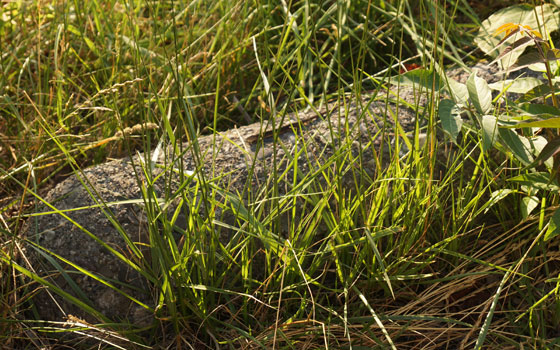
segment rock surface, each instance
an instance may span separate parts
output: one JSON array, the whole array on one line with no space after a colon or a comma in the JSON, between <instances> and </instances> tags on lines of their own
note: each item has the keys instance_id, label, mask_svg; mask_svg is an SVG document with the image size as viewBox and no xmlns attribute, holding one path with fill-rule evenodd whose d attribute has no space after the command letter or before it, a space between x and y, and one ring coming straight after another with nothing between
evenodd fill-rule
<instances>
[{"instance_id":1,"label":"rock surface","mask_svg":"<svg viewBox=\"0 0 560 350\"><path fill-rule=\"evenodd\" d=\"M178 157L170 146L159 156L154 174L162 175L154 185L154 191L159 198L168 198L168 213L172 213L178 201L172 194L182 183L187 187L201 178L242 197L247 202L259 200L259 190L272 187L275 180L279 195L289 193L294 175L293 159L297 159L298 178L319 169L340 149L349 149L354 159L344 171L343 186L355 190L360 187L360 181L372 176L380 158L388 159L390 146L395 138L395 117L404 131L412 136L417 115L421 116L421 108L417 111L405 106L365 96L361 100L349 99L340 104L332 103L322 110L279 116L274 127L264 122L232 129L222 133L199 137L197 141L203 158L197 161L192 155L193 145L189 143L182 144L183 157ZM116 252L140 264L140 259L127 244L127 240L134 241L140 252L146 252L149 241L147 221L139 182L147 183L141 164L144 154L128 159L115 160L85 170L77 176L72 176L58 184L44 199L67 216L49 212L52 208L45 208L42 214L29 219L26 227L27 236L46 249L106 280L126 284L124 291L149 306L154 306L154 300L149 291L149 283L117 256ZM142 307L90 277L73 274L75 286L57 272L42 254L31 254L33 265L40 276L50 276L49 280L71 294L78 296L76 286L88 299L91 306L110 319L127 318L134 323L141 324L151 316ZM44 292L35 298L41 317L61 320L66 316L59 310L94 322L94 317L55 295L56 303ZM425 105L425 100L419 99L410 89L401 89L401 98L412 105ZM236 221L231 213L217 211L213 219L235 226ZM185 229L187 213L183 209L176 226ZM179 167L187 171L181 183L178 173ZM279 142L274 142L272 129L276 129ZM277 179L273 178L271 169L276 169ZM378 152L382 143L384 151L381 157ZM341 171L327 165L328 171ZM127 200L139 200L134 203L121 203ZM196 174L191 179L188 171L192 171ZM227 239L228 231L220 233Z\"/></svg>"}]
</instances>

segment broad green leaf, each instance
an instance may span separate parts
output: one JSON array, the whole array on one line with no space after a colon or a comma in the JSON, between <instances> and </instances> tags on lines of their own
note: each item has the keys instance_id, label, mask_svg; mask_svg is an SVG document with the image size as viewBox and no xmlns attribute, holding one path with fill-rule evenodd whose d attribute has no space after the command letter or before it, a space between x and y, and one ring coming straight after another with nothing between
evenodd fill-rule
<instances>
[{"instance_id":1,"label":"broad green leaf","mask_svg":"<svg viewBox=\"0 0 560 350\"><path fill-rule=\"evenodd\" d=\"M430 70L426 69L415 69L391 78L397 81L392 81L394 85L398 82L401 86L408 86L416 88L421 88L429 90L435 89L435 91L439 91L444 85L444 83L438 74Z\"/></svg>"},{"instance_id":2,"label":"broad green leaf","mask_svg":"<svg viewBox=\"0 0 560 350\"><path fill-rule=\"evenodd\" d=\"M448 85L448 89L450 94L455 100L456 101L464 105L467 103L468 99L468 90L465 84L460 83L453 79L450 78L449 77L447 81Z\"/></svg>"},{"instance_id":3,"label":"broad green leaf","mask_svg":"<svg viewBox=\"0 0 560 350\"><path fill-rule=\"evenodd\" d=\"M442 83L449 94L453 99L455 101L463 105L466 105L468 100L468 91L465 84L459 82L454 79L447 76L445 72L440 65L434 62L434 70L438 73L441 78Z\"/></svg>"},{"instance_id":4,"label":"broad green leaf","mask_svg":"<svg viewBox=\"0 0 560 350\"><path fill-rule=\"evenodd\" d=\"M544 240L547 241L556 236L560 233L560 209L557 209L553 214L549 222L547 231L544 237Z\"/></svg>"},{"instance_id":5,"label":"broad green leaf","mask_svg":"<svg viewBox=\"0 0 560 350\"><path fill-rule=\"evenodd\" d=\"M554 91L557 95L560 88L560 84L556 82L553 86L553 90L550 89L550 86L547 84L542 84L535 87L523 95L519 100L519 102L528 102L541 97L546 97L550 95L552 91Z\"/></svg>"},{"instance_id":6,"label":"broad green leaf","mask_svg":"<svg viewBox=\"0 0 560 350\"><path fill-rule=\"evenodd\" d=\"M514 125L503 126L501 127L508 128L533 128L531 127L540 128L560 128L560 117L556 117L558 118L553 118L542 120L526 122L522 122Z\"/></svg>"},{"instance_id":7,"label":"broad green leaf","mask_svg":"<svg viewBox=\"0 0 560 350\"><path fill-rule=\"evenodd\" d=\"M491 148L494 144L497 134L498 136L497 120L498 119L491 115L483 115L481 122L483 131L482 136L482 141L483 151L486 151Z\"/></svg>"},{"instance_id":8,"label":"broad green leaf","mask_svg":"<svg viewBox=\"0 0 560 350\"><path fill-rule=\"evenodd\" d=\"M499 128L499 133L501 138L504 143L519 161L521 161L524 165L528 165L533 161L533 157L530 150L530 144L528 140L524 137L520 136L515 132L511 130L503 128Z\"/></svg>"},{"instance_id":9,"label":"broad green leaf","mask_svg":"<svg viewBox=\"0 0 560 350\"><path fill-rule=\"evenodd\" d=\"M537 86L543 84L544 82L537 78L528 77L526 78L522 78L510 80L506 80L493 83L488 85L490 89L500 91L506 91L512 93L517 93L522 94L526 93Z\"/></svg>"},{"instance_id":10,"label":"broad green leaf","mask_svg":"<svg viewBox=\"0 0 560 350\"><path fill-rule=\"evenodd\" d=\"M518 106L524 111L530 114L537 115L545 114L553 116L560 116L560 109L550 105L533 103L525 103Z\"/></svg>"},{"instance_id":11,"label":"broad green leaf","mask_svg":"<svg viewBox=\"0 0 560 350\"><path fill-rule=\"evenodd\" d=\"M546 144L543 148L539 150L540 152L531 165L533 166L537 166L541 165L546 162L548 167L551 168L552 166L550 158L560 151L560 138L555 138Z\"/></svg>"},{"instance_id":12,"label":"broad green leaf","mask_svg":"<svg viewBox=\"0 0 560 350\"><path fill-rule=\"evenodd\" d=\"M476 76L476 70L471 75L467 81L467 87L470 99L473 104L479 113L484 114L488 113L492 106L492 96L491 91L487 84L485 80L481 78Z\"/></svg>"},{"instance_id":13,"label":"broad green leaf","mask_svg":"<svg viewBox=\"0 0 560 350\"><path fill-rule=\"evenodd\" d=\"M510 189L505 188L503 189L497 190L492 192L491 195L489 202L484 212L485 213L495 204L503 199L511 193L515 193L517 191Z\"/></svg>"},{"instance_id":14,"label":"broad green leaf","mask_svg":"<svg viewBox=\"0 0 560 350\"><path fill-rule=\"evenodd\" d=\"M452 101L448 99L445 99L440 102L439 107L439 115L444 131L449 134L455 144L457 141L457 137L461 130L462 125L463 121L460 115L462 110Z\"/></svg>"},{"instance_id":15,"label":"broad green leaf","mask_svg":"<svg viewBox=\"0 0 560 350\"><path fill-rule=\"evenodd\" d=\"M543 136L539 135L532 138L531 141L533 145L534 149L534 155L538 155L533 162L539 165L546 164L547 168L552 169L553 165L553 159L550 157L546 158L546 153L551 151L550 150L546 150L545 154L542 155L542 162L540 158L543 151L549 143L547 139ZM549 147L553 147L552 145Z\"/></svg>"},{"instance_id":16,"label":"broad green leaf","mask_svg":"<svg viewBox=\"0 0 560 350\"><path fill-rule=\"evenodd\" d=\"M508 181L516 182L516 183L536 189L540 190L553 191L559 191L560 187L555 179L550 179L550 174L546 172L538 172L536 173L524 174L508 179Z\"/></svg>"},{"instance_id":17,"label":"broad green leaf","mask_svg":"<svg viewBox=\"0 0 560 350\"><path fill-rule=\"evenodd\" d=\"M537 64L530 65L529 64L528 69L532 70L532 71L545 73L547 72L546 65L543 63L535 63ZM557 71L560 66L557 61L550 61L549 64L551 71L553 72Z\"/></svg>"},{"instance_id":18,"label":"broad green leaf","mask_svg":"<svg viewBox=\"0 0 560 350\"><path fill-rule=\"evenodd\" d=\"M498 61L515 62L521 53L522 54L526 47L531 45L535 45L536 42L530 36L524 36L520 38L522 39L517 40L506 47L502 51L494 61L489 64L493 64ZM502 40L500 43L509 41L509 37L508 39ZM515 57L513 60L511 56Z\"/></svg>"},{"instance_id":19,"label":"broad green leaf","mask_svg":"<svg viewBox=\"0 0 560 350\"><path fill-rule=\"evenodd\" d=\"M504 45L496 49L503 36L494 36L494 34L501 25L508 23L518 23L529 26L534 29L544 33L542 26L544 25L547 34L560 29L559 9L555 6L550 4L545 4L541 6L517 5L508 7L496 12L483 22L477 36L474 40L478 47L487 54L496 57L516 40L520 39L520 35L515 35L504 42ZM523 52L521 49L505 57L508 61L502 61L503 69L511 66ZM538 13L538 21L536 16Z\"/></svg>"},{"instance_id":20,"label":"broad green leaf","mask_svg":"<svg viewBox=\"0 0 560 350\"><path fill-rule=\"evenodd\" d=\"M559 54L560 55L557 49L553 49L546 52L546 54L542 55L538 52L530 52L518 58L516 64L515 64L508 68L508 72L512 72L528 67L533 67L542 64L544 69L543 71L546 72L546 66L544 66L544 63L549 62L549 64L554 63L559 59L560 59ZM541 69L537 69L538 71Z\"/></svg>"},{"instance_id":21,"label":"broad green leaf","mask_svg":"<svg viewBox=\"0 0 560 350\"><path fill-rule=\"evenodd\" d=\"M539 204L539 198L535 196L527 196L523 198L522 197L521 210L521 211L523 219L526 219L531 213Z\"/></svg>"}]
</instances>

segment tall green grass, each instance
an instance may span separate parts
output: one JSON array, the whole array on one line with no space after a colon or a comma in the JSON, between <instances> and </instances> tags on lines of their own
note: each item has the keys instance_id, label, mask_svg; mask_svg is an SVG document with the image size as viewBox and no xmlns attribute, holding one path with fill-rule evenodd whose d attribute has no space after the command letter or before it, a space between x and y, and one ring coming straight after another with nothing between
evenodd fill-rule
<instances>
[{"instance_id":1,"label":"tall green grass","mask_svg":"<svg viewBox=\"0 0 560 350\"><path fill-rule=\"evenodd\" d=\"M258 189L247 183L246 193L233 193L204 176L183 174L184 191L168 193L162 204L153 186L154 169L144 166L143 199L150 237L150 259L121 257L124 262L138 267L151 286L155 307L145 306L152 319L143 329L119 320L106 320L97 325L49 323L33 320L33 295L43 282L25 263L20 215L26 208L21 205L73 172L111 157L130 156L139 148L150 154L160 140L174 147L189 139L193 159L200 163L205 151L197 146L197 136L243 124L283 117L286 113L332 102L358 101L369 90L383 96L388 77L399 73L400 62L415 62L427 68L470 60L471 53L464 50L475 30L477 18L466 1L162 1L69 1L10 2L1 9L0 109L3 141L0 158L2 205L2 260L1 329L6 345L38 347L61 334L78 335L67 340L71 346L141 348L145 346L252 348L413 348L422 344L429 348L474 346L477 339L491 347L507 343L553 347L557 310L537 306L528 322L514 322L517 316L540 298L542 284L557 271L547 263L541 244L531 245L539 229L534 218L517 227L507 219L516 214L507 206L490 206L489 196L511 164L496 164L480 155L477 134L470 133L444 157L444 144L436 141L438 96L429 90L426 108L418 108L418 116L428 125L411 135L412 150L406 156L403 141L389 145L390 164L379 164L373 179L351 158L351 139L341 144L328 161L294 178L291 190L284 194L277 188L283 174L271 167L271 181ZM175 217L164 214L167 204L179 200L178 211L190 218L177 243ZM365 180L357 188L340 186L344 171ZM120 137L126 127L151 123L159 128ZM215 207L238 217L234 227L213 216ZM482 324L488 312L492 298L501 303L492 323ZM167 159L168 171L182 167L180 157ZM299 167L294 157L287 167L297 173ZM220 232L229 231L232 239L224 243ZM458 24L454 18L468 18L475 23ZM87 339L77 331L100 336ZM420 135L425 133L427 141L421 148ZM319 237L318 226L328 233ZM132 252L139 249L129 241Z\"/></svg>"}]
</instances>

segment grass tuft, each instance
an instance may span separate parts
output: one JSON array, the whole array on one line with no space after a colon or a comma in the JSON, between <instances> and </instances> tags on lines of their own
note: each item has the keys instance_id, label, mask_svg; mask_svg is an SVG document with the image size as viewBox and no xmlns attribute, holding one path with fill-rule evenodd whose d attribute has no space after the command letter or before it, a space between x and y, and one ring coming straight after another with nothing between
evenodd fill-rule
<instances>
[{"instance_id":1,"label":"grass tuft","mask_svg":"<svg viewBox=\"0 0 560 350\"><path fill-rule=\"evenodd\" d=\"M469 63L473 59L472 40L479 25L475 1L213 1L60 1L9 2L0 8L0 260L0 334L3 346L14 348L240 348L244 349L341 348L547 348L557 347L558 302L554 296L558 287L555 239L544 242L543 217L522 214L518 208L523 196L513 190L505 202L493 197L521 167L510 157L489 157L476 130L466 130L454 143L442 135L437 112L441 94L433 88L405 90L403 79L394 79L413 64L432 72ZM325 109L336 109L329 131L334 148L319 159L307 153L315 140L299 136L293 150L284 149L277 131L272 132L273 152L265 180L256 183L258 151L247 162L248 181L236 188L215 165L222 131L259 121L262 129L288 119L290 113ZM34 240L34 219L55 213L94 241L143 280L149 301L135 297L139 286L104 277ZM105 202L84 169L122 156L137 163L131 168L140 196ZM75 281L85 279L106 287L134 306L135 321L102 314ZM45 199L49 189L71 175L79 179L89 201L79 208L59 208ZM124 243L119 248L70 218L73 211L101 209ZM365 142L348 124L333 122L350 105L383 106L390 112L379 116L366 109L356 118L380 125ZM128 205L140 207L146 224L146 236L139 240L115 217L114 208ZM88 317L67 314L65 319L50 321L40 318L41 295L52 303L60 299ZM413 131L405 130L400 121L407 107L415 112ZM364 154L356 154L356 144L374 160L363 164ZM246 146L230 138L228 146L244 151ZM204 134L215 140L208 148L201 140ZM374 143L378 138L395 140L391 143ZM47 265L34 266L38 255ZM539 212L548 217L554 207ZM333 137L342 129L345 137Z\"/></svg>"}]
</instances>

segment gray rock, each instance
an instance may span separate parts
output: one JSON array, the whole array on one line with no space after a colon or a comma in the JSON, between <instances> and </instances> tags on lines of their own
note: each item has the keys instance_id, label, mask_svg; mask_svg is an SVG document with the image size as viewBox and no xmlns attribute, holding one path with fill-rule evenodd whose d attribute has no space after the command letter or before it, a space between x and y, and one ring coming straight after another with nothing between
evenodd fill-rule
<instances>
[{"instance_id":1,"label":"gray rock","mask_svg":"<svg viewBox=\"0 0 560 350\"><path fill-rule=\"evenodd\" d=\"M157 159L154 175L161 175L153 187L158 198L165 198L167 208L162 212L172 214L179 203L180 195L174 192L183 184L183 191L187 191L202 180L239 196L247 206L259 200L264 190L277 186L278 195L289 193L295 175L301 177L324 166L331 157L342 149L350 150L353 161L346 160L347 168L337 170L334 164L326 165L325 171L343 171L342 185L350 191L357 191L373 177L380 158L386 160L396 156L389 153L395 138L394 117L398 116L399 123L405 133L412 133L415 127L416 111L401 103L397 109L395 104L377 99L372 101L367 96L360 100L350 98L343 104L332 103L322 110L278 116L274 127L264 122L236 128L215 135L201 136L197 140L202 159L196 160L193 156L193 143L184 143L173 152L173 147L167 147ZM149 264L150 244L147 215L139 183L148 183L143 173L142 160L149 166L149 156L139 155L129 159L119 159L87 169L66 179L49 192L45 199L68 217L49 212L51 208L44 208L43 214L29 219L26 226L27 235L46 250L59 256L113 284L148 306L154 307L154 296L150 295L148 278L142 276L120 258L120 254L136 264ZM53 267L52 260L56 260L64 269L74 270L58 259L48 259L35 248L29 248L32 263L37 273L70 294L87 298L89 305L110 319L127 318L137 325L151 319L148 311L121 294L82 274L67 274L74 282L63 276ZM60 311L95 322L101 315L91 315L54 294L40 293L35 299L41 318L61 320L65 315ZM236 230L223 227L229 225L236 227L240 221L225 204L223 208L210 213L214 222L222 223L220 235L225 243ZM176 223L176 239L181 240L181 229L186 230L189 211L183 207ZM410 89L402 89L401 98L411 104L425 104L425 99L419 100ZM192 196L194 203L204 201L200 193ZM297 158L298 174L294 175L294 167L289 165ZM228 199L218 193L216 200L226 204ZM278 142L273 142L273 129L277 130ZM276 180L271 175L274 167L278 176ZM126 241L134 242L135 252ZM201 204L199 211L210 210ZM182 178L178 169L185 170ZM122 201L137 199L135 203ZM382 144L384 152L378 154ZM312 189L300 189L304 192Z\"/></svg>"}]
</instances>

